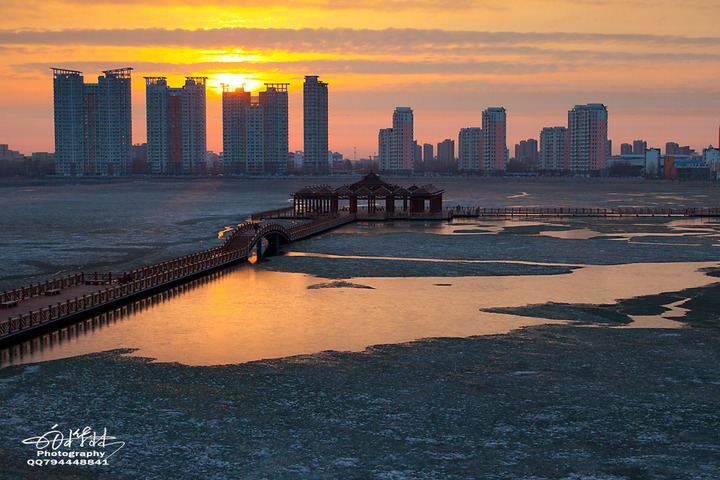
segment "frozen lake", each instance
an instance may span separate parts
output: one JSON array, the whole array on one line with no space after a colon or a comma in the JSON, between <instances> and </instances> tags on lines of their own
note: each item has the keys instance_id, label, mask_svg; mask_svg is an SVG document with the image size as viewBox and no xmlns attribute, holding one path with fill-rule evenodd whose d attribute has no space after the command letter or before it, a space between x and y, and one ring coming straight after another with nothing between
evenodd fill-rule
<instances>
[{"instance_id":1,"label":"frozen lake","mask_svg":"<svg viewBox=\"0 0 720 480\"><path fill-rule=\"evenodd\" d=\"M499 313L499 309L541 304L612 304L618 300L708 285L715 280L701 270L718 265L720 223L716 219L620 218L616 219L570 219L458 220L451 222L399 222L350 225L290 246L287 253L258 264L239 266L96 320L63 330L56 336L24 345L9 363L35 362L119 348L135 349L133 355L192 365L228 364L331 350L361 351L369 345L405 342L428 337L459 337L504 333L522 326L571 320ZM320 180L252 180L154 181L100 185L0 188L2 288L8 288L75 271L121 271L214 246L221 232L243 221L252 212L286 205L290 191ZM717 206L718 190L713 184L495 181L486 180L432 179L446 192L447 205L488 206ZM637 325L679 327L679 322L660 315L643 318ZM346 183L337 179L322 179L322 183Z\"/></svg>"}]
</instances>

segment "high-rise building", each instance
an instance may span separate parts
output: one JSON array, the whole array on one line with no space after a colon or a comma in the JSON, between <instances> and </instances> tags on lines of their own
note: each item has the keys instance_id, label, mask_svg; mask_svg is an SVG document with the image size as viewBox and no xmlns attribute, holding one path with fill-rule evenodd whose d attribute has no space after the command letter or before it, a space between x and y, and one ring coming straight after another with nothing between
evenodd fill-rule
<instances>
[{"instance_id":1,"label":"high-rise building","mask_svg":"<svg viewBox=\"0 0 720 480\"><path fill-rule=\"evenodd\" d=\"M482 129L483 135L482 158L482 169L488 171L501 171L505 169L506 159L506 112L504 108L500 107L491 107L482 112Z\"/></svg>"},{"instance_id":2,"label":"high-rise building","mask_svg":"<svg viewBox=\"0 0 720 480\"><path fill-rule=\"evenodd\" d=\"M223 112L223 168L225 174L241 174L247 172L247 161L245 151L246 145L246 109L251 105L251 92L245 91L244 87L232 88L228 86L223 86L222 100Z\"/></svg>"},{"instance_id":3,"label":"high-rise building","mask_svg":"<svg viewBox=\"0 0 720 480\"><path fill-rule=\"evenodd\" d=\"M265 144L264 146L265 130L265 119L264 110L259 102L255 101L245 108L245 127L244 131L245 143L245 154L246 172L250 174L264 174Z\"/></svg>"},{"instance_id":4,"label":"high-rise building","mask_svg":"<svg viewBox=\"0 0 720 480\"><path fill-rule=\"evenodd\" d=\"M265 159L264 172L272 174L284 174L287 170L287 156L289 148L288 111L288 83L265 83L266 90L259 92L259 102L264 111L265 131Z\"/></svg>"},{"instance_id":5,"label":"high-rise building","mask_svg":"<svg viewBox=\"0 0 720 480\"><path fill-rule=\"evenodd\" d=\"M54 114L55 149L56 161L56 174L61 175L80 175L86 173L85 145L86 127L84 120L85 116L85 109L83 100L84 84L82 72L53 68Z\"/></svg>"},{"instance_id":6,"label":"high-rise building","mask_svg":"<svg viewBox=\"0 0 720 480\"><path fill-rule=\"evenodd\" d=\"M452 164L455 160L455 145L454 140L450 139L446 139L441 142L437 144L437 155L438 167L441 169L445 169Z\"/></svg>"},{"instance_id":7,"label":"high-rise building","mask_svg":"<svg viewBox=\"0 0 720 480\"><path fill-rule=\"evenodd\" d=\"M538 162L538 144L537 140L531 138L529 139L520 141L519 143L515 145L515 160L525 165L536 165Z\"/></svg>"},{"instance_id":8,"label":"high-rise building","mask_svg":"<svg viewBox=\"0 0 720 480\"><path fill-rule=\"evenodd\" d=\"M187 77L184 86L180 88L168 88L166 77L145 77L146 85L147 146L149 168L152 174L159 175L182 174L206 174L206 98L205 85L206 77Z\"/></svg>"},{"instance_id":9,"label":"high-rise building","mask_svg":"<svg viewBox=\"0 0 720 480\"><path fill-rule=\"evenodd\" d=\"M632 153L634 155L645 155L645 152L647 148L647 142L643 140L634 140L633 142Z\"/></svg>"},{"instance_id":10,"label":"high-rise building","mask_svg":"<svg viewBox=\"0 0 720 480\"><path fill-rule=\"evenodd\" d=\"M714 148L711 147L703 149L703 161L710 170L710 174L712 179L716 180L720 179L720 148Z\"/></svg>"},{"instance_id":11,"label":"high-rise building","mask_svg":"<svg viewBox=\"0 0 720 480\"><path fill-rule=\"evenodd\" d=\"M620 154L623 155L632 155L633 153L633 147L631 144L627 143L622 143L621 145Z\"/></svg>"},{"instance_id":12,"label":"high-rise building","mask_svg":"<svg viewBox=\"0 0 720 480\"><path fill-rule=\"evenodd\" d=\"M129 173L130 159L130 147L132 143L131 86L131 68L103 71L104 76L98 76L98 84L84 84L82 72L53 68L53 75L56 164L56 172L60 175L119 175Z\"/></svg>"},{"instance_id":13,"label":"high-rise building","mask_svg":"<svg viewBox=\"0 0 720 480\"><path fill-rule=\"evenodd\" d=\"M547 171L560 171L569 169L569 147L568 132L567 128L560 126L548 127L543 128L540 134L540 140L539 161L541 169Z\"/></svg>"},{"instance_id":14,"label":"high-rise building","mask_svg":"<svg viewBox=\"0 0 720 480\"><path fill-rule=\"evenodd\" d=\"M478 127L469 127L460 129L458 137L458 170L466 172L477 172L481 170L482 133L482 129Z\"/></svg>"},{"instance_id":15,"label":"high-rise building","mask_svg":"<svg viewBox=\"0 0 720 480\"><path fill-rule=\"evenodd\" d=\"M379 129L378 140L378 158L380 171L391 171L391 155L392 147L391 149L393 129L391 128Z\"/></svg>"},{"instance_id":16,"label":"high-rise building","mask_svg":"<svg viewBox=\"0 0 720 480\"><path fill-rule=\"evenodd\" d=\"M223 87L223 139L224 171L228 174L239 174L243 173L258 174L264 173L283 174L287 172L288 158L288 97L287 88L289 84L273 83L265 85L266 91L259 92L259 96L255 99L243 87L235 88Z\"/></svg>"},{"instance_id":17,"label":"high-rise building","mask_svg":"<svg viewBox=\"0 0 720 480\"><path fill-rule=\"evenodd\" d=\"M425 165L426 170L430 164L431 166L434 156L434 147L433 145L428 143L424 143L423 146L423 161Z\"/></svg>"},{"instance_id":18,"label":"high-rise building","mask_svg":"<svg viewBox=\"0 0 720 480\"><path fill-rule=\"evenodd\" d=\"M414 165L415 152L413 136L413 113L411 108L407 107L397 107L393 114L393 128L380 129L378 139L378 149L379 167L381 171L388 172L398 172L409 173L413 171Z\"/></svg>"},{"instance_id":19,"label":"high-rise building","mask_svg":"<svg viewBox=\"0 0 720 480\"><path fill-rule=\"evenodd\" d=\"M292 168L298 172L302 170L303 164L303 152L299 150L288 154L292 157Z\"/></svg>"},{"instance_id":20,"label":"high-rise building","mask_svg":"<svg viewBox=\"0 0 720 480\"><path fill-rule=\"evenodd\" d=\"M414 169L418 166L422 164L422 146L418 144L418 143L415 139L413 142L413 154L412 163Z\"/></svg>"},{"instance_id":21,"label":"high-rise building","mask_svg":"<svg viewBox=\"0 0 720 480\"><path fill-rule=\"evenodd\" d=\"M391 166L390 170L405 172L413 172L413 148L414 120L412 108L406 107L397 107L393 114L393 125L391 149Z\"/></svg>"},{"instance_id":22,"label":"high-rise building","mask_svg":"<svg viewBox=\"0 0 720 480\"><path fill-rule=\"evenodd\" d=\"M591 172L598 172L604 168L605 163L607 139L608 117L607 108L602 104L589 104L585 105L577 105L568 112L568 127L570 143L570 170L575 173L589 174Z\"/></svg>"},{"instance_id":23,"label":"high-rise building","mask_svg":"<svg viewBox=\"0 0 720 480\"><path fill-rule=\"evenodd\" d=\"M304 172L312 174L329 174L328 155L328 84L318 80L318 76L305 76L303 91L304 159L303 157Z\"/></svg>"},{"instance_id":24,"label":"high-rise building","mask_svg":"<svg viewBox=\"0 0 720 480\"><path fill-rule=\"evenodd\" d=\"M206 77L186 77L186 81L181 94L183 137L183 165L184 173L201 174L206 172L206 166L205 153L207 149L206 142Z\"/></svg>"}]
</instances>

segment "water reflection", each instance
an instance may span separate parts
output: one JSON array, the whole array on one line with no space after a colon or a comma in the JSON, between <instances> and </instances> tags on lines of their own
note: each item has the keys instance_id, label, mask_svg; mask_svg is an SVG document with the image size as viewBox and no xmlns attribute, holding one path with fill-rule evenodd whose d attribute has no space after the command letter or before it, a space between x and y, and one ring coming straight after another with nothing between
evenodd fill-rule
<instances>
[{"instance_id":1,"label":"water reflection","mask_svg":"<svg viewBox=\"0 0 720 480\"><path fill-rule=\"evenodd\" d=\"M74 351L76 347L72 342L79 341L85 337L99 334L105 329L163 303L170 301L179 296L214 282L223 275L231 274L234 269L230 268L224 271L212 273L206 276L172 288L157 294L90 318L63 327L27 341L0 350L0 367L11 365L42 361L77 355ZM81 353L91 353L89 350Z\"/></svg>"},{"instance_id":2,"label":"water reflection","mask_svg":"<svg viewBox=\"0 0 720 480\"><path fill-rule=\"evenodd\" d=\"M241 362L334 350L360 351L370 344L401 343L421 338L449 336L458 337L504 333L525 325L560 322L545 319L484 312L478 309L497 307L510 307L549 302L566 303L614 303L616 299L655 294L711 284L715 279L698 272L700 268L716 266L716 262L584 266L568 274L548 276L460 277L375 277L353 278L351 282L335 282L336 288L309 288L327 280L304 274L267 271L252 265L245 265L172 290L143 301L59 331L2 353L3 364L35 362L119 348L138 349L133 355L193 365L209 365Z\"/></svg>"},{"instance_id":3,"label":"water reflection","mask_svg":"<svg viewBox=\"0 0 720 480\"><path fill-rule=\"evenodd\" d=\"M549 217L545 218L516 216L511 218L454 218L447 222L430 221L424 222L414 221L360 222L342 227L341 232L363 235L375 235L391 233L417 233L443 235L461 235L509 233L519 230L519 234L527 234L521 227L541 227L531 234L567 239L584 239L620 236L627 237L652 236L680 237L687 236L710 237L720 237L720 222L713 218L699 217L678 218L666 217L578 217L571 220Z\"/></svg>"}]
</instances>

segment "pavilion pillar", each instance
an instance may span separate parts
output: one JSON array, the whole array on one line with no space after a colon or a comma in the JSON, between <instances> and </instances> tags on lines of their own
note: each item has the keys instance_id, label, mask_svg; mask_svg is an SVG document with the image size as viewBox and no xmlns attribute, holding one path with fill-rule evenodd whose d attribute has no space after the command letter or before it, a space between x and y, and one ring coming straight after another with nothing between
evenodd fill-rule
<instances>
[{"instance_id":1,"label":"pavilion pillar","mask_svg":"<svg viewBox=\"0 0 720 480\"><path fill-rule=\"evenodd\" d=\"M332 213L337 213L339 209L338 206L338 197L334 196L333 198L332 196L331 202L330 209Z\"/></svg>"},{"instance_id":2,"label":"pavilion pillar","mask_svg":"<svg viewBox=\"0 0 720 480\"><path fill-rule=\"evenodd\" d=\"M430 199L429 206L430 212L433 213L437 213L442 211L442 195L436 195Z\"/></svg>"},{"instance_id":3,"label":"pavilion pillar","mask_svg":"<svg viewBox=\"0 0 720 480\"><path fill-rule=\"evenodd\" d=\"M387 212L392 213L395 211L395 200L394 196L387 196L386 199L386 208Z\"/></svg>"},{"instance_id":4,"label":"pavilion pillar","mask_svg":"<svg viewBox=\"0 0 720 480\"><path fill-rule=\"evenodd\" d=\"M423 198L413 197L415 198L411 198L410 213L419 213L424 211L424 200Z\"/></svg>"},{"instance_id":5,"label":"pavilion pillar","mask_svg":"<svg viewBox=\"0 0 720 480\"><path fill-rule=\"evenodd\" d=\"M357 205L358 201L356 196L350 196L349 201L349 210L351 214L356 214L358 210L358 209Z\"/></svg>"}]
</instances>

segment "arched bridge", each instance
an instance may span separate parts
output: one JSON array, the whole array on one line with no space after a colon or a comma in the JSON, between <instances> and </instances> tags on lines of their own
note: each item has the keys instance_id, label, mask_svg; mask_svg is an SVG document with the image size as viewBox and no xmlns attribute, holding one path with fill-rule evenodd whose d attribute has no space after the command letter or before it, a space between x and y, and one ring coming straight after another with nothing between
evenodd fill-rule
<instances>
[{"instance_id":1,"label":"arched bridge","mask_svg":"<svg viewBox=\"0 0 720 480\"><path fill-rule=\"evenodd\" d=\"M246 256L255 248L259 257L276 254L281 245L296 241L356 220L356 215L346 214L319 218L287 226L277 222L264 223L260 222L247 222L238 226L229 236L221 248L226 251L243 251ZM263 240L267 241L266 245Z\"/></svg>"}]
</instances>

